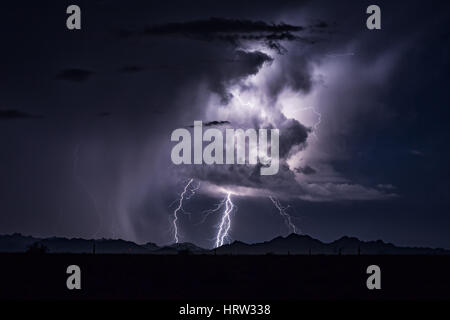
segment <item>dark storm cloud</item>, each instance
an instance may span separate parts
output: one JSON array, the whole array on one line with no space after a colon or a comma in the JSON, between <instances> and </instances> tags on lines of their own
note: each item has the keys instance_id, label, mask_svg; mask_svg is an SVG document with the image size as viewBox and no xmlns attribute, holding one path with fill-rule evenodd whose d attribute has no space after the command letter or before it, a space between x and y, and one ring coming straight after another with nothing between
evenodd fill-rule
<instances>
[{"instance_id":1,"label":"dark storm cloud","mask_svg":"<svg viewBox=\"0 0 450 320\"><path fill-rule=\"evenodd\" d=\"M89 78L95 73L89 70L77 68L70 68L68 69L63 70L55 76L57 77L55 78L62 80L70 81L75 82L83 82L89 79Z\"/></svg>"},{"instance_id":2,"label":"dark storm cloud","mask_svg":"<svg viewBox=\"0 0 450 320\"><path fill-rule=\"evenodd\" d=\"M186 176L193 177L199 180L220 186L250 187L261 190L272 190L282 194L298 194L303 192L295 181L295 176L286 163L288 157L292 151L303 149L306 145L306 141L310 130L294 119L289 119L283 118L280 122L280 133L279 150L280 164L279 171L276 176L262 177L260 173L260 168L267 165L260 163L253 165L218 165L186 166L177 168Z\"/></svg>"},{"instance_id":3,"label":"dark storm cloud","mask_svg":"<svg viewBox=\"0 0 450 320\"><path fill-rule=\"evenodd\" d=\"M273 36L280 34L287 34L294 32L302 31L304 28L301 26L295 26L283 23L277 24L271 24L261 21L218 18L211 18L208 20L199 20L187 22L163 24L149 27L144 30L144 33L148 35L166 35L177 34L187 36L198 36L206 38L213 38L222 34L236 34L237 37L247 34L259 34L266 33Z\"/></svg>"},{"instance_id":4,"label":"dark storm cloud","mask_svg":"<svg viewBox=\"0 0 450 320\"><path fill-rule=\"evenodd\" d=\"M294 174L285 163L290 153L303 149L306 145L306 141L311 129L301 124L298 120L288 119L279 111L274 103L270 103L266 106L273 117L273 122L269 124L262 119L257 108L253 110L254 114L248 114L245 119L231 114L227 120L237 128L252 128L256 129L269 128L276 128L280 130L279 152L280 160L280 170L276 177L265 178L260 176L260 170L263 164L249 165L196 166L180 168L180 176L193 177L198 180L221 186L229 186L254 188L266 192L265 190L276 190L280 193L289 194L298 194L302 191L297 185ZM208 88L220 96L222 105L217 108L230 108L236 101L232 103L233 95L230 91L236 85L244 91L253 89L251 84L241 82L252 75L256 75L265 64L269 69L276 58L259 51L232 50L228 48L220 54L227 59L221 58L222 63L209 65L206 74ZM311 89L312 85L310 70L303 60L298 59L300 62L282 69L276 69L275 75L267 79L268 97L275 100L285 87L300 91L307 91ZM282 56L290 61L289 57Z\"/></svg>"},{"instance_id":5,"label":"dark storm cloud","mask_svg":"<svg viewBox=\"0 0 450 320\"><path fill-rule=\"evenodd\" d=\"M228 121L211 121L203 123L202 124L203 127L218 126L227 125L232 124ZM188 127L192 128L195 126L191 125Z\"/></svg>"},{"instance_id":6,"label":"dark storm cloud","mask_svg":"<svg viewBox=\"0 0 450 320\"><path fill-rule=\"evenodd\" d=\"M188 175L200 181L207 182L219 186L251 187L251 188L271 190L282 193L282 192L287 190L298 189L296 184L292 183L294 181L295 177L292 171L290 171L287 165L283 163L280 164L279 172L275 176L266 177L260 175L260 170L264 165L260 163L254 166L252 165L215 165L211 166L201 165L201 166L178 168L180 170L185 170Z\"/></svg>"},{"instance_id":7,"label":"dark storm cloud","mask_svg":"<svg viewBox=\"0 0 450 320\"><path fill-rule=\"evenodd\" d=\"M223 104L228 103L232 96L226 89L226 85L240 80L248 76L256 74L263 65L265 63L271 63L274 59L264 53L258 51L248 52L241 50L237 50L234 52L234 56L230 61L230 63L223 64L217 68L215 72L209 72L210 81L209 86L212 91L220 95Z\"/></svg>"},{"instance_id":8,"label":"dark storm cloud","mask_svg":"<svg viewBox=\"0 0 450 320\"><path fill-rule=\"evenodd\" d=\"M200 20L176 23L170 23L152 26L145 29L141 34L149 36L181 36L204 41L221 41L229 43L235 46L239 46L241 42L260 42L269 48L274 50L281 54L287 51L280 43L280 41L303 41L311 43L316 41L305 36L300 37L296 33L306 30L303 26L299 26L282 23L277 24L260 21L256 21L241 19L211 18L208 20ZM131 35L129 31L123 31L118 34L122 37L128 37Z\"/></svg>"},{"instance_id":9,"label":"dark storm cloud","mask_svg":"<svg viewBox=\"0 0 450 320\"><path fill-rule=\"evenodd\" d=\"M280 158L284 158L288 156L293 148L298 147L305 143L309 132L311 132L311 129L304 127L301 123L294 119L287 119L280 125L280 131L279 152Z\"/></svg>"},{"instance_id":10,"label":"dark storm cloud","mask_svg":"<svg viewBox=\"0 0 450 320\"><path fill-rule=\"evenodd\" d=\"M37 119L42 118L42 116L29 113L17 110L10 109L8 110L0 110L0 120L20 119Z\"/></svg>"},{"instance_id":11,"label":"dark storm cloud","mask_svg":"<svg viewBox=\"0 0 450 320\"><path fill-rule=\"evenodd\" d=\"M301 56L303 57L295 57L284 61L280 61L286 71L287 72L279 72L273 75L267 84L267 88L270 95L275 99L286 87L298 92L309 93L314 86L314 82L312 72L312 68L308 60L310 57Z\"/></svg>"},{"instance_id":12,"label":"dark storm cloud","mask_svg":"<svg viewBox=\"0 0 450 320\"><path fill-rule=\"evenodd\" d=\"M212 122L207 122L203 124L203 125L207 127L210 126L217 126L229 124L231 123L228 121L210 121Z\"/></svg>"},{"instance_id":13,"label":"dark storm cloud","mask_svg":"<svg viewBox=\"0 0 450 320\"><path fill-rule=\"evenodd\" d=\"M247 76L256 74L264 63L273 61L272 57L271 57L264 53L258 51L248 52L241 50L236 50L234 58L231 62L232 62L224 71L226 76L230 78L241 78Z\"/></svg>"},{"instance_id":14,"label":"dark storm cloud","mask_svg":"<svg viewBox=\"0 0 450 320\"><path fill-rule=\"evenodd\" d=\"M300 173L306 175L316 174L314 173L318 172L313 168L310 166L306 165L302 167L298 167L294 169L296 171L294 172Z\"/></svg>"}]
</instances>

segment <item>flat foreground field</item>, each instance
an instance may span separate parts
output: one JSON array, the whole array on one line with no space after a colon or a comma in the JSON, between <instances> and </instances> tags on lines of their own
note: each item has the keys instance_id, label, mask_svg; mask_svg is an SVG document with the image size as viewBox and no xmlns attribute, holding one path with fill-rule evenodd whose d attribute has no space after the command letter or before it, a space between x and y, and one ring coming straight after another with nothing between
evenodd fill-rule
<instances>
[{"instance_id":1,"label":"flat foreground field","mask_svg":"<svg viewBox=\"0 0 450 320\"><path fill-rule=\"evenodd\" d=\"M147 299L170 300L290 300L385 300L450 299L450 256L293 256L250 256L174 255L170 256L154 255L113 255L51 254L38 255L26 254L0 254L0 299L56 299L60 300L73 299ZM66 286L66 270L69 265L78 265L81 269L81 290L68 290ZM366 268L374 264L381 268L381 290L368 290L366 286Z\"/></svg>"}]
</instances>

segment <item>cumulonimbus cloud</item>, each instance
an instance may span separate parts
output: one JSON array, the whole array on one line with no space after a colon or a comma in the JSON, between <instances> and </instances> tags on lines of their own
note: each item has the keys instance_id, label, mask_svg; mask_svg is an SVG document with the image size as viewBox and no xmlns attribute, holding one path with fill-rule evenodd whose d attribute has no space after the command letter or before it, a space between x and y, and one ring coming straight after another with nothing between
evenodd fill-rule
<instances>
[{"instance_id":1,"label":"cumulonimbus cloud","mask_svg":"<svg viewBox=\"0 0 450 320\"><path fill-rule=\"evenodd\" d=\"M286 49L281 44L282 41L301 41L307 43L314 43L318 40L310 34L312 30L327 28L328 24L324 23L315 25L307 28L303 26L294 25L283 23L269 23L262 21L258 21L243 19L231 19L214 17L209 19L169 23L151 26L136 34L148 36L180 36L205 41L219 41L226 42L238 47L244 42L260 43L280 54L286 53ZM118 35L128 37L135 33L131 31L122 31ZM299 33L306 30L308 28L309 35L300 35Z\"/></svg>"}]
</instances>

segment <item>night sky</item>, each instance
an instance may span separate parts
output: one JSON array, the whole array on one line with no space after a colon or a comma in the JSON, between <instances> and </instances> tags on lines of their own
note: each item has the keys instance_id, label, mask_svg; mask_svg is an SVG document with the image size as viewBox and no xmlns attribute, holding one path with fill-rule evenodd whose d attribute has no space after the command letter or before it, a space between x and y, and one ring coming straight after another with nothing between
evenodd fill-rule
<instances>
[{"instance_id":1,"label":"night sky","mask_svg":"<svg viewBox=\"0 0 450 320\"><path fill-rule=\"evenodd\" d=\"M367 240L380 239L400 245L450 247L449 133L449 109L450 5L445 1L208 1L45 1L1 3L0 152L0 234L19 233L44 237L120 238L140 242L171 243L175 240L172 221L178 198L190 178L196 193L186 200L178 218L179 241L212 248L223 211L207 212L223 200L228 190L237 209L233 213L228 241L261 242L291 232L269 197L279 200L299 232L328 242L345 235ZM174 166L169 155L174 144L169 140L173 129L191 127L196 119L216 128L280 128L280 170L277 175L260 177L251 165ZM70 31L66 28L66 7L72 3L81 6L82 30ZM381 6L382 30L366 29L366 9L371 3Z\"/></svg>"}]
</instances>

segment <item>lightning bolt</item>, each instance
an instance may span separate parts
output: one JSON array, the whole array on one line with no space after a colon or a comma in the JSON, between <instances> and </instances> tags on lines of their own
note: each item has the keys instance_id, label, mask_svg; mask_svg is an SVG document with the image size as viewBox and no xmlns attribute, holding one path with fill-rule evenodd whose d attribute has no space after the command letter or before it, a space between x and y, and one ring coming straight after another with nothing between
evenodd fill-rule
<instances>
[{"instance_id":1,"label":"lightning bolt","mask_svg":"<svg viewBox=\"0 0 450 320\"><path fill-rule=\"evenodd\" d=\"M220 202L218 203L214 209L209 209L202 212L204 215L202 219L199 223L195 224L198 225L203 224L209 216L210 214L218 211L222 208L226 201L226 198L225 198Z\"/></svg>"},{"instance_id":2,"label":"lightning bolt","mask_svg":"<svg viewBox=\"0 0 450 320\"><path fill-rule=\"evenodd\" d=\"M235 207L231 199L231 192L228 192L226 198L219 205L214 211L216 211L220 209L225 203L225 209L222 216L221 220L216 237L215 248L219 247L223 245L227 237L228 239L228 234L231 227L231 216L230 216L232 212Z\"/></svg>"},{"instance_id":3,"label":"lightning bolt","mask_svg":"<svg viewBox=\"0 0 450 320\"><path fill-rule=\"evenodd\" d=\"M280 201L277 199L271 196L269 197L272 202L279 211L280 215L283 217L284 221L290 232L295 233L297 233L297 228L292 222L291 216L285 211L290 207L288 206L284 207L282 206Z\"/></svg>"},{"instance_id":4,"label":"lightning bolt","mask_svg":"<svg viewBox=\"0 0 450 320\"><path fill-rule=\"evenodd\" d=\"M244 102L241 98L239 93L235 92L234 93L232 92L233 97L237 99L240 105L252 108L254 107L253 105L247 102Z\"/></svg>"},{"instance_id":5,"label":"lightning bolt","mask_svg":"<svg viewBox=\"0 0 450 320\"><path fill-rule=\"evenodd\" d=\"M172 204L178 201L178 205L175 209L173 215L173 221L172 221L174 232L174 239L175 243L179 243L178 228L177 222L178 220L178 213L180 212L184 212L186 213L183 208L183 201L185 200L189 200L195 193L199 188L200 186L200 182L197 187L191 187L191 183L192 184L194 180L192 177L187 183L184 188L182 193L180 195L179 199L174 201Z\"/></svg>"},{"instance_id":6,"label":"lightning bolt","mask_svg":"<svg viewBox=\"0 0 450 320\"><path fill-rule=\"evenodd\" d=\"M310 110L317 116L317 120L313 125L313 131L312 135L318 140L317 132L322 120L322 114L319 112L313 107L304 107L299 109L301 111L305 111ZM239 93L237 92L232 92L234 98L243 106L254 108L254 105L248 102L244 102L241 98ZM264 110L263 113L264 115Z\"/></svg>"},{"instance_id":7,"label":"lightning bolt","mask_svg":"<svg viewBox=\"0 0 450 320\"><path fill-rule=\"evenodd\" d=\"M320 124L322 120L322 114L317 111L314 107L305 107L298 110L302 111L311 110L313 110L312 111L318 118L318 119L313 125L313 131L312 135L318 140L317 132Z\"/></svg>"}]
</instances>

